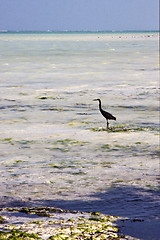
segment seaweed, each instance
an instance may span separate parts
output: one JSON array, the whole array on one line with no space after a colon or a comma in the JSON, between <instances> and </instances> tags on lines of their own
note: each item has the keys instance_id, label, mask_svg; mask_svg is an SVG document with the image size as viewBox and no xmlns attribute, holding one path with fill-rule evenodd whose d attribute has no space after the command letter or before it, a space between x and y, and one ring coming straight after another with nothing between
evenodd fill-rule
<instances>
[{"instance_id":1,"label":"seaweed","mask_svg":"<svg viewBox=\"0 0 160 240\"><path fill-rule=\"evenodd\" d=\"M154 127L141 127L124 125L117 125L113 126L108 129L104 127L99 127L91 128L90 130L94 132L104 132L104 131L109 133L111 132L115 133L122 132L133 132L148 131L155 131L159 130L158 128Z\"/></svg>"},{"instance_id":2,"label":"seaweed","mask_svg":"<svg viewBox=\"0 0 160 240\"><path fill-rule=\"evenodd\" d=\"M0 217L0 224L4 224L5 222L4 218L1 216Z\"/></svg>"},{"instance_id":3,"label":"seaweed","mask_svg":"<svg viewBox=\"0 0 160 240\"><path fill-rule=\"evenodd\" d=\"M1 139L0 141L5 142L11 142L12 140L12 138L3 138L5 139Z\"/></svg>"},{"instance_id":4,"label":"seaweed","mask_svg":"<svg viewBox=\"0 0 160 240\"><path fill-rule=\"evenodd\" d=\"M38 239L36 240L41 239L38 235L33 233L29 233L21 231L14 229L10 230L12 231L6 232L0 231L0 239L3 240L8 240L6 239L13 240L27 240L27 239L31 240Z\"/></svg>"},{"instance_id":5,"label":"seaweed","mask_svg":"<svg viewBox=\"0 0 160 240\"><path fill-rule=\"evenodd\" d=\"M76 239L93 240L100 239L98 240L111 239L126 239L120 234L115 222L119 218L117 217L109 216L102 214L98 212L89 212L87 213L67 210L63 210L58 208L50 207L23 207L21 208L9 208L5 210L12 211L20 212L28 214L35 214L42 217L49 217L51 213L69 213L69 217L71 213L76 214L74 218L67 218L66 215L63 219L63 215L54 220L53 214L51 220L46 220L42 221L42 219L37 221L33 221L20 225L5 225L3 229L0 233L0 239L4 240L7 239L16 240L20 240L25 239L23 240L43 239L42 232L46 232L48 236L48 240L60 240L65 239L71 240Z\"/></svg>"},{"instance_id":6,"label":"seaweed","mask_svg":"<svg viewBox=\"0 0 160 240\"><path fill-rule=\"evenodd\" d=\"M57 143L59 143L63 145L68 145L68 144L73 145L76 146L74 145L79 145L83 146L85 144L89 142L85 141L79 141L71 139L66 138L68 139L58 140L57 139Z\"/></svg>"},{"instance_id":7,"label":"seaweed","mask_svg":"<svg viewBox=\"0 0 160 240\"><path fill-rule=\"evenodd\" d=\"M60 139L56 141L55 141L51 144L54 144L49 148L51 151L54 150L65 152L68 152L71 148L72 147L83 146L89 142L85 141L79 141L72 139L68 139L68 138L66 139Z\"/></svg>"}]
</instances>

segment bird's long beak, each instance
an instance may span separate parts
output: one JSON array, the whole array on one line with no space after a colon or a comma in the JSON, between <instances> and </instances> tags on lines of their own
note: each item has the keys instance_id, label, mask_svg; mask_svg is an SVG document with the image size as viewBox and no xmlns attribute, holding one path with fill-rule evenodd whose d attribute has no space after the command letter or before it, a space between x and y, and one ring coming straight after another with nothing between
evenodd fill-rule
<instances>
[{"instance_id":1,"label":"bird's long beak","mask_svg":"<svg viewBox=\"0 0 160 240\"><path fill-rule=\"evenodd\" d=\"M93 99L93 101L97 101L99 99Z\"/></svg>"}]
</instances>

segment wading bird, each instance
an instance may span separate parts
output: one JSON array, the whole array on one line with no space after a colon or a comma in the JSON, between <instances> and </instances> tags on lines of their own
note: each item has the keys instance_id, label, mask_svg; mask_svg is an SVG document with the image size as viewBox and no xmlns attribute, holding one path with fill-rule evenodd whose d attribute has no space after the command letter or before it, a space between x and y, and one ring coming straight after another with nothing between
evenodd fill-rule
<instances>
[{"instance_id":1,"label":"wading bird","mask_svg":"<svg viewBox=\"0 0 160 240\"><path fill-rule=\"evenodd\" d=\"M116 117L115 117L108 112L104 111L101 107L101 100L99 99L95 99L92 101L99 101L99 109L101 113L103 116L104 117L106 118L107 122L107 129L109 129L109 124L108 120L116 120Z\"/></svg>"}]
</instances>

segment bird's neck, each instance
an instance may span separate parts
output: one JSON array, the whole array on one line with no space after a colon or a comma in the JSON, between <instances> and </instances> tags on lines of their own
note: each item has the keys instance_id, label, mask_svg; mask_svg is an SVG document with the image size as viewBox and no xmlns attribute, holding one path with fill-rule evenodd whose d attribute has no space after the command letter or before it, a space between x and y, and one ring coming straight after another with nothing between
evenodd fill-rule
<instances>
[{"instance_id":1,"label":"bird's neck","mask_svg":"<svg viewBox=\"0 0 160 240\"><path fill-rule=\"evenodd\" d=\"M101 106L101 102L99 102L99 106L100 112L102 110Z\"/></svg>"}]
</instances>

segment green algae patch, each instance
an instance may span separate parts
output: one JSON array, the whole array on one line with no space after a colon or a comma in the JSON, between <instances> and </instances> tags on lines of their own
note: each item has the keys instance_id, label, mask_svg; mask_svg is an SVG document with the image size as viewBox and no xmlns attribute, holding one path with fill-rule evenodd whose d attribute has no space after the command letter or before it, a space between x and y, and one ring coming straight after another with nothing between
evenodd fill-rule
<instances>
[{"instance_id":1,"label":"green algae patch","mask_svg":"<svg viewBox=\"0 0 160 240\"><path fill-rule=\"evenodd\" d=\"M122 127L112 127L108 129L103 127L97 127L89 129L94 132L109 132L107 133L114 132L128 132L132 130L133 129Z\"/></svg>"},{"instance_id":2,"label":"green algae patch","mask_svg":"<svg viewBox=\"0 0 160 240\"><path fill-rule=\"evenodd\" d=\"M108 132L108 133L112 132L116 133L117 131L117 133L120 132L134 132L149 131L157 131L160 129L156 127L138 127L134 126L120 125L116 125L114 126L113 126L108 129L105 127L99 127L91 128L90 130L94 132Z\"/></svg>"},{"instance_id":3,"label":"green algae patch","mask_svg":"<svg viewBox=\"0 0 160 240\"><path fill-rule=\"evenodd\" d=\"M89 129L94 132L98 132L107 131L107 128L101 127L96 127Z\"/></svg>"},{"instance_id":4,"label":"green algae patch","mask_svg":"<svg viewBox=\"0 0 160 240\"><path fill-rule=\"evenodd\" d=\"M4 218L1 216L0 217L0 224L4 224L5 222Z\"/></svg>"},{"instance_id":5,"label":"green algae patch","mask_svg":"<svg viewBox=\"0 0 160 240\"><path fill-rule=\"evenodd\" d=\"M53 144L48 148L52 151L57 150L57 151L66 152L70 151L71 148L81 147L85 146L85 144L89 143L86 141L79 141L72 139L68 139L68 138L66 139L60 139L51 143Z\"/></svg>"},{"instance_id":6,"label":"green algae patch","mask_svg":"<svg viewBox=\"0 0 160 240\"><path fill-rule=\"evenodd\" d=\"M25 232L13 229L12 230L8 232L4 232L0 231L0 239L3 240L30 240L41 239L37 234L31 233L32 234Z\"/></svg>"},{"instance_id":7,"label":"green algae patch","mask_svg":"<svg viewBox=\"0 0 160 240\"><path fill-rule=\"evenodd\" d=\"M138 156L143 153L148 154L150 150L151 152L152 150L152 156L157 156L157 152L152 149L150 149L150 147L148 143L135 142L135 143L125 145L115 144L102 144L98 146L96 150L100 150L102 152L114 152L116 154L118 153L123 155L127 153L127 154L131 154L133 156ZM105 164L105 160L104 163L102 161L101 165L108 166L115 163L109 162Z\"/></svg>"},{"instance_id":8,"label":"green algae patch","mask_svg":"<svg viewBox=\"0 0 160 240\"><path fill-rule=\"evenodd\" d=\"M16 212L28 214L34 214L41 217L50 217L54 214L51 213L58 213L65 212L65 210L57 209L59 208L49 207L35 207L33 208L23 207L21 208L7 208L8 211L12 212Z\"/></svg>"},{"instance_id":9,"label":"green algae patch","mask_svg":"<svg viewBox=\"0 0 160 240\"><path fill-rule=\"evenodd\" d=\"M21 140L17 140L10 138L3 138L5 139L0 139L0 142L7 144L13 145L17 144L21 146L23 148L30 148L32 144L34 144L38 142L35 140L27 140L23 139Z\"/></svg>"},{"instance_id":10,"label":"green algae patch","mask_svg":"<svg viewBox=\"0 0 160 240\"><path fill-rule=\"evenodd\" d=\"M12 212L19 212L20 215L26 213L26 215L31 214L36 214L32 216L33 221L28 221L13 225L13 223L9 225L8 223L0 226L3 231L0 232L0 239L5 240L5 239L22 240L44 239L49 240L74 240L76 239L91 240L118 239L126 239L120 233L119 235L119 230L116 224L118 217L110 216L105 215L98 212L87 212L89 213L75 211L65 210L59 208L51 207L24 207L20 208L11 208L5 209L2 211L10 211L10 217Z\"/></svg>"},{"instance_id":11,"label":"green algae patch","mask_svg":"<svg viewBox=\"0 0 160 240\"><path fill-rule=\"evenodd\" d=\"M100 239L98 240L107 239L118 239L121 237L118 232L118 228L112 223L112 217L107 216L106 218L103 218L101 214L96 216L95 217L91 215L91 217L82 219L81 218L70 222L70 226L64 226L60 228L62 229L56 229L54 233L54 235L50 236L49 239L82 239L86 240L91 239Z\"/></svg>"},{"instance_id":12,"label":"green algae patch","mask_svg":"<svg viewBox=\"0 0 160 240\"><path fill-rule=\"evenodd\" d=\"M67 144L74 146L78 146L78 145L82 146L86 144L87 143L89 142L83 141L79 141L71 139L64 139L62 140L58 140L57 143L64 145L69 145Z\"/></svg>"},{"instance_id":13,"label":"green algae patch","mask_svg":"<svg viewBox=\"0 0 160 240\"><path fill-rule=\"evenodd\" d=\"M5 139L1 139L0 141L5 142L11 142L12 140L12 138L3 138Z\"/></svg>"}]
</instances>

